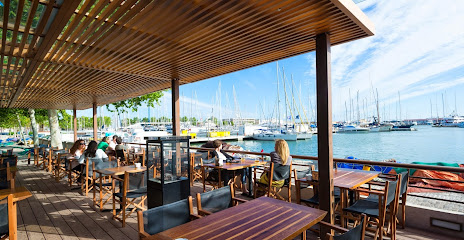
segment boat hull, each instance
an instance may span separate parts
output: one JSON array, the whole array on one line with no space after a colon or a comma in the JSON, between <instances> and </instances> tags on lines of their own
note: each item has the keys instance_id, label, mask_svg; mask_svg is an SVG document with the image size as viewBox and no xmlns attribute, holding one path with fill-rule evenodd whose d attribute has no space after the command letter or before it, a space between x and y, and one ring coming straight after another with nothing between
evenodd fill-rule
<instances>
[{"instance_id":1,"label":"boat hull","mask_svg":"<svg viewBox=\"0 0 464 240\"><path fill-rule=\"evenodd\" d=\"M257 140L268 141L273 141L277 139L283 139L287 141L296 141L297 139L297 134L278 134L280 133L272 134L263 134L259 133L261 134L255 134L253 135L253 139Z\"/></svg>"}]
</instances>

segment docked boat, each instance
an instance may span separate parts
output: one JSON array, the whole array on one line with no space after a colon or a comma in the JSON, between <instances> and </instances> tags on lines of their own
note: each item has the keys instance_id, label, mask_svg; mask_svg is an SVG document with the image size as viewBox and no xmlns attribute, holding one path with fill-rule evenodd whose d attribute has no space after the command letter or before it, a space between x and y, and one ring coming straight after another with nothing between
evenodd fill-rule
<instances>
[{"instance_id":1,"label":"docked boat","mask_svg":"<svg viewBox=\"0 0 464 240\"><path fill-rule=\"evenodd\" d=\"M448 117L442 119L439 123L440 124L435 124L432 126L437 127L460 127L463 123L464 125L464 117L460 116L459 116L455 114Z\"/></svg>"},{"instance_id":2,"label":"docked boat","mask_svg":"<svg viewBox=\"0 0 464 240\"><path fill-rule=\"evenodd\" d=\"M368 129L372 132L388 132L392 130L393 126L393 124L385 123L381 123L383 124L373 126Z\"/></svg>"},{"instance_id":3,"label":"docked boat","mask_svg":"<svg viewBox=\"0 0 464 240\"><path fill-rule=\"evenodd\" d=\"M269 141L273 141L277 139L283 139L287 141L296 141L297 139L297 134L291 133L269 132L271 131L260 131L262 132L254 133L253 135L253 139L258 140Z\"/></svg>"},{"instance_id":4,"label":"docked boat","mask_svg":"<svg viewBox=\"0 0 464 240\"><path fill-rule=\"evenodd\" d=\"M346 125L339 128L338 132L343 133L358 133L365 132L363 133L369 132L369 128L357 126L355 125Z\"/></svg>"},{"instance_id":5,"label":"docked boat","mask_svg":"<svg viewBox=\"0 0 464 240\"><path fill-rule=\"evenodd\" d=\"M390 130L393 131L414 131L415 129L411 127L415 125L411 124L402 123L400 124L394 125L392 129Z\"/></svg>"}]
</instances>

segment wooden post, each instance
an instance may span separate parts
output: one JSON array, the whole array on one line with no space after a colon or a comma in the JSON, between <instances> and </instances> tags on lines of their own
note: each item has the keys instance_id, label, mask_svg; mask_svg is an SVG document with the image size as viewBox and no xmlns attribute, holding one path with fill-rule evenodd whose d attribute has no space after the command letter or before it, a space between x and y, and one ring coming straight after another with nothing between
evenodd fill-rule
<instances>
[{"instance_id":1,"label":"wooden post","mask_svg":"<svg viewBox=\"0 0 464 240\"><path fill-rule=\"evenodd\" d=\"M320 209L327 211L328 213L324 219L324 221L334 224L334 197L333 174L333 153L332 130L332 112L331 89L331 60L330 55L331 51L330 46L330 39L328 33L323 33L316 36L316 82L317 104L318 147L319 187L319 195ZM329 230L324 228L321 232L321 236L324 236Z\"/></svg>"},{"instance_id":2,"label":"wooden post","mask_svg":"<svg viewBox=\"0 0 464 240\"><path fill-rule=\"evenodd\" d=\"M74 138L74 142L78 141L77 140L77 111L75 106L74 105L73 112L73 128Z\"/></svg>"},{"instance_id":3,"label":"wooden post","mask_svg":"<svg viewBox=\"0 0 464 240\"><path fill-rule=\"evenodd\" d=\"M173 136L180 136L180 116L179 89L179 80L175 78L171 81L172 101L172 132Z\"/></svg>"},{"instance_id":4,"label":"wooden post","mask_svg":"<svg viewBox=\"0 0 464 240\"><path fill-rule=\"evenodd\" d=\"M97 136L98 138L97 131L97 105L94 101L93 106L93 135L94 141L97 141Z\"/></svg>"}]
</instances>

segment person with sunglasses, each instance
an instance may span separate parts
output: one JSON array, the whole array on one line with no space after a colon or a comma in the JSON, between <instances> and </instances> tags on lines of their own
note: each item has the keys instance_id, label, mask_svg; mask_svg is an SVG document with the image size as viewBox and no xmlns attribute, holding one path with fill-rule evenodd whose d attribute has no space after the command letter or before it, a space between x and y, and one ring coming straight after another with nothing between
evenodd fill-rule
<instances>
[{"instance_id":1,"label":"person with sunglasses","mask_svg":"<svg viewBox=\"0 0 464 240\"><path fill-rule=\"evenodd\" d=\"M75 157L78 159L84 152L86 148L85 141L81 139L80 139L75 142L70 150L70 153Z\"/></svg>"}]
</instances>

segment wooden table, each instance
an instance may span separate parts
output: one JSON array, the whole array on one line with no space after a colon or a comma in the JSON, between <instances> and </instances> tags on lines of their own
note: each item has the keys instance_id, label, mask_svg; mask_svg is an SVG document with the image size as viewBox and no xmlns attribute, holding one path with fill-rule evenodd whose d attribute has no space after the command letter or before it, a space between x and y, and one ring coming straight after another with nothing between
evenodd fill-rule
<instances>
[{"instance_id":1,"label":"wooden table","mask_svg":"<svg viewBox=\"0 0 464 240\"><path fill-rule=\"evenodd\" d=\"M333 177L334 181L334 187L340 188L340 204L342 209L347 207L348 197L348 190L353 190L377 177L381 172L359 170L353 169L335 169ZM305 178L297 179L297 190L298 192L300 182L311 184L309 185L317 184L317 181L313 180L309 180ZM344 219L342 214L341 218L342 228L344 225ZM298 200L301 197L297 196Z\"/></svg>"},{"instance_id":2,"label":"wooden table","mask_svg":"<svg viewBox=\"0 0 464 240\"><path fill-rule=\"evenodd\" d=\"M146 167L136 168L135 165L130 165L132 166L123 166L112 168L110 168L95 170L95 172L105 175L122 175L126 172L132 173L136 173L144 171L148 170L147 169Z\"/></svg>"},{"instance_id":3,"label":"wooden table","mask_svg":"<svg viewBox=\"0 0 464 240\"><path fill-rule=\"evenodd\" d=\"M6 189L0 190L0 199L4 199L0 203L1 204L7 203L7 199L5 199L4 198L8 197L9 194L13 194L13 208L9 210L8 216L9 228L9 239L14 240L18 239L17 238L17 207L16 203L27 198L32 196L32 195L28 189L22 186L10 189Z\"/></svg>"},{"instance_id":4,"label":"wooden table","mask_svg":"<svg viewBox=\"0 0 464 240\"><path fill-rule=\"evenodd\" d=\"M217 166L213 163L209 164L204 164L201 166L202 170L203 177L203 193L205 190L205 177L206 179L205 168L207 168L205 167L218 169L218 185L221 186L221 171L222 169L230 171L234 170L238 170L251 167L262 166L269 162L258 160L258 161L250 159L245 159L243 160L237 159L238 162L234 163L225 163L221 166ZM252 180L251 171L248 172L249 184L249 194L251 197L252 189Z\"/></svg>"},{"instance_id":5,"label":"wooden table","mask_svg":"<svg viewBox=\"0 0 464 240\"><path fill-rule=\"evenodd\" d=\"M213 214L170 229L147 238L148 239L168 239L185 238L190 240L197 239L292 239L301 234L324 218L327 212L321 210L266 197L261 197Z\"/></svg>"}]
</instances>

